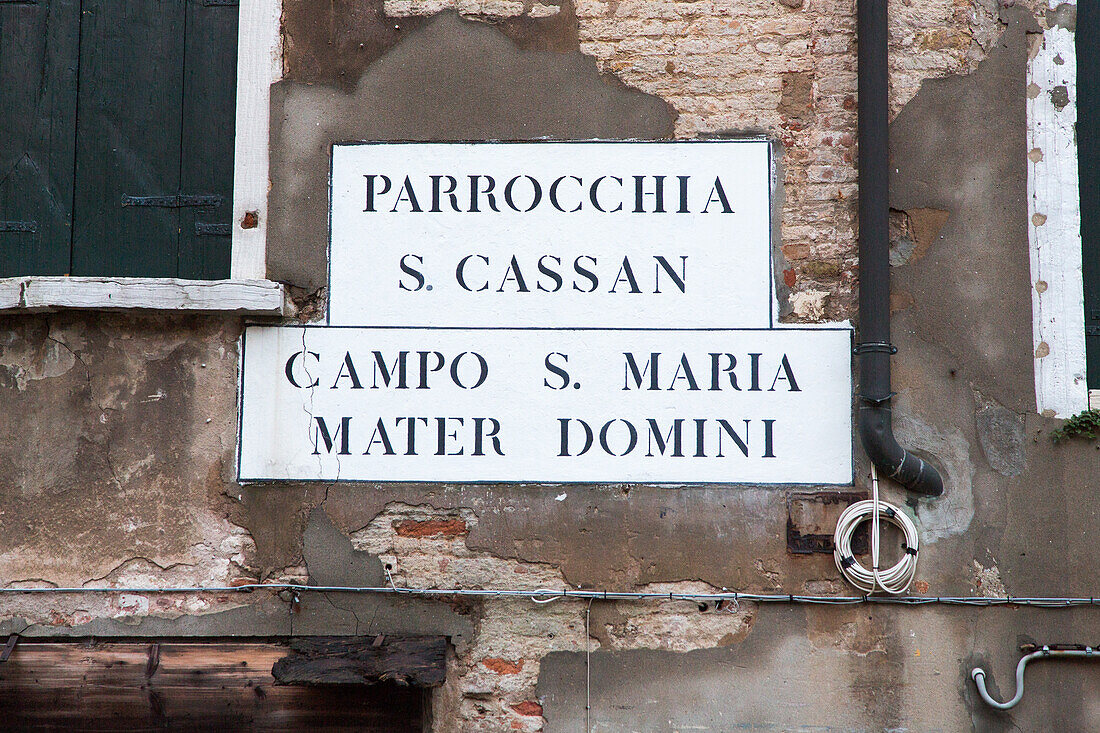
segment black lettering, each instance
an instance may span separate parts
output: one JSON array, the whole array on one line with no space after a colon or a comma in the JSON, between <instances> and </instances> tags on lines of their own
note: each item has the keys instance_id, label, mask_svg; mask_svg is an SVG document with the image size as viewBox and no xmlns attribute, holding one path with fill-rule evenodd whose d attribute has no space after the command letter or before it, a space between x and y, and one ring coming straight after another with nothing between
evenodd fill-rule
<instances>
[{"instance_id":1,"label":"black lettering","mask_svg":"<svg viewBox=\"0 0 1100 733\"><path fill-rule=\"evenodd\" d=\"M407 361L408 351L400 351L391 370L386 364L382 352L373 351L375 363L373 373L374 378L371 389L378 389L378 378L380 373L384 384L388 388L392 379L396 374L397 380L397 389L407 389Z\"/></svg>"},{"instance_id":2,"label":"black lettering","mask_svg":"<svg viewBox=\"0 0 1100 733\"><path fill-rule=\"evenodd\" d=\"M719 419L718 422L721 428L718 435L718 450L717 457L721 458L725 457L722 451L722 435L723 431L731 437L744 456L748 456L749 449L746 441L748 437L750 422L748 419L744 420L746 432L745 434L746 440L742 439L725 419Z\"/></svg>"},{"instance_id":3,"label":"black lettering","mask_svg":"<svg viewBox=\"0 0 1100 733\"><path fill-rule=\"evenodd\" d=\"M419 361L420 380L417 389L429 389L427 381L429 373L441 371L444 367L446 362L442 353L434 351L430 352L426 351L418 351ZM430 354L436 356L436 366L429 369L427 365Z\"/></svg>"},{"instance_id":4,"label":"black lettering","mask_svg":"<svg viewBox=\"0 0 1100 733\"><path fill-rule=\"evenodd\" d=\"M472 258L477 257L487 265L489 264L489 259L483 255L465 255L459 262L456 268L456 278L460 286L465 290L472 292L475 291L469 287L465 279L465 268L468 261ZM477 289L478 292L490 289L487 278L483 285Z\"/></svg>"},{"instance_id":5,"label":"black lettering","mask_svg":"<svg viewBox=\"0 0 1100 733\"><path fill-rule=\"evenodd\" d=\"M496 292L505 292L505 285L511 280L515 282L517 286L515 292L530 292L527 287L517 260L515 256L513 255L500 286Z\"/></svg>"},{"instance_id":6,"label":"black lettering","mask_svg":"<svg viewBox=\"0 0 1100 733\"><path fill-rule=\"evenodd\" d=\"M797 392L801 391L797 384L793 370L789 362L786 354L784 354L779 368L771 386L768 391L775 391L776 385L780 380L787 381L790 392Z\"/></svg>"},{"instance_id":7,"label":"black lettering","mask_svg":"<svg viewBox=\"0 0 1100 733\"><path fill-rule=\"evenodd\" d=\"M688 382L688 391L699 391L699 387L691 368L686 354L682 354L680 363L668 388L667 391L674 391L678 379L684 379Z\"/></svg>"},{"instance_id":8,"label":"black lettering","mask_svg":"<svg viewBox=\"0 0 1100 733\"><path fill-rule=\"evenodd\" d=\"M691 176L677 176L679 184L679 208L677 209L677 213L690 213L688 207L688 183Z\"/></svg>"},{"instance_id":9,"label":"black lettering","mask_svg":"<svg viewBox=\"0 0 1100 733\"><path fill-rule=\"evenodd\" d=\"M488 365L486 360L479 354L475 352L462 352L454 358L451 364L450 372L452 380L456 385L463 389L476 389L482 385L486 381L488 373ZM469 387L464 384L459 376L459 367L462 360L468 353L478 360L480 370L476 383Z\"/></svg>"},{"instance_id":10,"label":"black lettering","mask_svg":"<svg viewBox=\"0 0 1100 733\"><path fill-rule=\"evenodd\" d=\"M376 195L385 195L390 189L392 184L388 176L371 174L363 176L367 179L366 188L366 205L365 212L375 212L375 199ZM376 191L375 182L376 178L381 179L383 186L380 191Z\"/></svg>"},{"instance_id":11,"label":"black lettering","mask_svg":"<svg viewBox=\"0 0 1100 733\"><path fill-rule=\"evenodd\" d=\"M723 372L727 374L732 389L740 391L734 371L736 364L736 359L732 354L710 353L711 365L711 382L710 391L720 391L720 376ZM727 363L724 368L720 368L719 363L720 356L725 356Z\"/></svg>"},{"instance_id":12,"label":"black lettering","mask_svg":"<svg viewBox=\"0 0 1100 733\"><path fill-rule=\"evenodd\" d=\"M348 377L351 381L351 389L361 389L363 388L356 371L349 352L346 352L344 359L333 385L331 389L337 389L340 384L340 379Z\"/></svg>"},{"instance_id":13,"label":"black lettering","mask_svg":"<svg viewBox=\"0 0 1100 733\"><path fill-rule=\"evenodd\" d=\"M709 205L716 201L715 196L717 196L717 200L722 206L722 213L733 213L722 185L720 178L716 176L714 185L704 208L701 213L708 213Z\"/></svg>"},{"instance_id":14,"label":"black lettering","mask_svg":"<svg viewBox=\"0 0 1100 733\"><path fill-rule=\"evenodd\" d=\"M452 176L431 175L430 177L432 181L432 206L430 211L434 213L440 213L441 194L448 197L452 210L456 212L462 212L458 202L458 198L455 192L457 188L457 180ZM440 183L443 178L447 179L449 185L446 190L441 191Z\"/></svg>"},{"instance_id":15,"label":"black lettering","mask_svg":"<svg viewBox=\"0 0 1100 733\"><path fill-rule=\"evenodd\" d=\"M694 419L694 420L696 427L696 451L693 457L706 457L705 448L705 429L706 419Z\"/></svg>"},{"instance_id":16,"label":"black lettering","mask_svg":"<svg viewBox=\"0 0 1100 733\"><path fill-rule=\"evenodd\" d=\"M606 214L608 210L603 208L599 203L598 190L601 183L609 177L607 176L602 176L594 181L590 189L590 199L594 207L599 211ZM610 178L618 183L621 189L623 182L621 178L612 175ZM609 210L612 212L617 212L623 210L623 205L621 200L616 208Z\"/></svg>"},{"instance_id":17,"label":"black lettering","mask_svg":"<svg viewBox=\"0 0 1100 733\"><path fill-rule=\"evenodd\" d=\"M536 208L541 201L542 195L542 189L540 183L531 176L527 175L525 176L516 176L509 181L505 188L505 199L509 207L518 212L522 211L529 212ZM525 178L531 182L533 193L533 197L532 202L528 208L524 209L517 207L513 199L513 190L514 184L521 178Z\"/></svg>"},{"instance_id":18,"label":"black lettering","mask_svg":"<svg viewBox=\"0 0 1100 733\"><path fill-rule=\"evenodd\" d=\"M571 381L569 374L564 368L553 363L551 358L556 356L561 358L563 362L568 362L568 356L559 352L552 352L545 357L544 364L546 369L561 379L561 386L553 386L545 377L544 380L544 386L548 387L555 390L559 390L567 388Z\"/></svg>"},{"instance_id":19,"label":"black lettering","mask_svg":"<svg viewBox=\"0 0 1100 733\"><path fill-rule=\"evenodd\" d=\"M331 434L323 417L314 416L316 426L314 433L314 448L313 455L320 455L318 436L323 442L327 452L330 454L337 438L341 441L338 455L350 455L349 444L350 417L342 417L335 434Z\"/></svg>"},{"instance_id":20,"label":"black lettering","mask_svg":"<svg viewBox=\"0 0 1100 733\"><path fill-rule=\"evenodd\" d=\"M550 255L543 255L538 262L538 268L539 272L551 278L555 282L553 290L549 290L542 285L541 282L537 283L537 289L544 292L558 292L561 288L563 284L563 280L560 274L555 270L548 268L543 261L549 259L554 261L556 265L560 267L562 260L558 257Z\"/></svg>"},{"instance_id":21,"label":"black lettering","mask_svg":"<svg viewBox=\"0 0 1100 733\"><path fill-rule=\"evenodd\" d=\"M664 455L667 443L671 442L673 446L671 457L683 457L682 448L682 425L684 420L680 418L674 419L667 436L663 436L655 419L649 417L648 422L650 429L646 456L650 458L654 455L652 451L654 442L656 443L660 454Z\"/></svg>"},{"instance_id":22,"label":"black lettering","mask_svg":"<svg viewBox=\"0 0 1100 733\"><path fill-rule=\"evenodd\" d=\"M450 453L446 451L447 443L447 438L457 441L457 429L453 432L447 433L447 421L452 420L457 421L460 426L464 424L464 418L453 418L437 417L437 450L435 455L439 456L448 455L452 456L463 455L465 449L460 447L457 452Z\"/></svg>"},{"instance_id":23,"label":"black lettering","mask_svg":"<svg viewBox=\"0 0 1100 733\"><path fill-rule=\"evenodd\" d=\"M416 286L411 288L405 285L404 281L399 278L399 289L413 292L421 290L425 284L425 279L423 274L416 268L406 263L406 259L413 258L422 266L424 261L421 256L413 254L407 254L402 256L399 265L400 269L405 273L413 277L416 281Z\"/></svg>"},{"instance_id":24,"label":"black lettering","mask_svg":"<svg viewBox=\"0 0 1100 733\"><path fill-rule=\"evenodd\" d=\"M687 256L681 256L681 273L678 275L674 269L664 256L655 255L656 264L655 269L655 286L654 293L660 293L659 284L660 282L662 269L673 281L676 286L682 293L686 293L686 266Z\"/></svg>"},{"instance_id":25,"label":"black lettering","mask_svg":"<svg viewBox=\"0 0 1100 733\"><path fill-rule=\"evenodd\" d=\"M396 213L398 206L402 200L408 201L410 208L410 213L421 213L422 211L419 205L409 176L406 176L392 209L389 213Z\"/></svg>"},{"instance_id":26,"label":"black lettering","mask_svg":"<svg viewBox=\"0 0 1100 733\"><path fill-rule=\"evenodd\" d=\"M500 425L496 419L476 417L474 420L474 450L473 455L478 456L484 455L483 450L483 441L487 438L491 441L494 452L501 456L505 455L501 448L499 435ZM486 420L491 424L491 428L488 432L484 432L483 424Z\"/></svg>"},{"instance_id":27,"label":"black lettering","mask_svg":"<svg viewBox=\"0 0 1100 733\"><path fill-rule=\"evenodd\" d=\"M583 258L591 261L593 267L597 265L597 261L594 257L588 256L578 256L574 261L573 266L576 273L584 277L590 281L591 287L587 290L583 290L578 285L574 278L573 289L580 292L594 292L598 286L599 283L597 275L579 264Z\"/></svg>"},{"instance_id":28,"label":"black lettering","mask_svg":"<svg viewBox=\"0 0 1100 733\"><path fill-rule=\"evenodd\" d=\"M658 373L659 352L651 353L650 358L643 369L639 369L633 354L624 352L625 362L625 375L623 392L631 390L630 379L632 375L635 382L635 388L642 389L643 376L649 371L650 381L649 390L659 390Z\"/></svg>"},{"instance_id":29,"label":"black lettering","mask_svg":"<svg viewBox=\"0 0 1100 733\"><path fill-rule=\"evenodd\" d=\"M604 451L610 455L619 457L627 455L633 451L637 444L638 437L636 428L629 421L621 419L617 419L606 422L600 432L600 444ZM619 422L623 423L626 427L628 432L628 441L627 446L622 453L615 453L609 445L608 438L609 431L612 425Z\"/></svg>"},{"instance_id":30,"label":"black lettering","mask_svg":"<svg viewBox=\"0 0 1100 733\"><path fill-rule=\"evenodd\" d=\"M609 292L615 294L617 286L620 282L624 282L623 277L625 273L626 278L625 282L629 283L630 289L630 293L642 293L634 275L628 257L624 257L620 270L612 287Z\"/></svg>"},{"instance_id":31,"label":"black lettering","mask_svg":"<svg viewBox=\"0 0 1100 733\"><path fill-rule=\"evenodd\" d=\"M573 209L569 210L564 209L561 205L558 198L558 189L563 180L575 180L579 185L583 186L583 182L581 178L574 176L562 176L554 181L549 190L549 198L554 208L563 213L574 213L582 209L583 199Z\"/></svg>"},{"instance_id":32,"label":"black lettering","mask_svg":"<svg viewBox=\"0 0 1100 733\"><path fill-rule=\"evenodd\" d=\"M415 448L416 426L416 420L421 420L426 426L429 419L421 417L399 417L395 419L395 425L399 426L402 420L408 421L407 434L407 449L404 455L409 456L413 456L417 455Z\"/></svg>"},{"instance_id":33,"label":"black lettering","mask_svg":"<svg viewBox=\"0 0 1100 733\"><path fill-rule=\"evenodd\" d=\"M647 192L643 189L646 176L634 176L635 186L635 205L633 213L645 213L644 200L646 196L654 196L655 201L655 205L653 213L664 213L664 184L665 176L653 176L655 183L655 190L652 192Z\"/></svg>"},{"instance_id":34,"label":"black lettering","mask_svg":"<svg viewBox=\"0 0 1100 733\"><path fill-rule=\"evenodd\" d=\"M285 366L285 375L288 381L296 388L303 388L295 378L293 373L296 360L305 353L312 357L319 362L319 354L315 352L311 352L303 351L292 354L288 359ZM319 378L312 381L307 387L311 388L319 386ZM303 363L303 368L306 373L308 379L311 376Z\"/></svg>"},{"instance_id":35,"label":"black lettering","mask_svg":"<svg viewBox=\"0 0 1100 733\"><path fill-rule=\"evenodd\" d=\"M569 423L573 420L581 425L585 433L585 444L581 451L575 454L577 456L582 456L593 446L594 436L592 429L585 421L580 419L558 418L561 429L561 440L559 457L569 457Z\"/></svg>"},{"instance_id":36,"label":"black lettering","mask_svg":"<svg viewBox=\"0 0 1100 733\"><path fill-rule=\"evenodd\" d=\"M750 353L750 366L751 384L748 391L762 391L760 384L760 359L763 354L757 353Z\"/></svg>"},{"instance_id":37,"label":"black lettering","mask_svg":"<svg viewBox=\"0 0 1100 733\"><path fill-rule=\"evenodd\" d=\"M495 185L495 181L492 176L470 175L470 207L468 211L472 213L480 213L478 197L483 194L490 208L495 212L499 213L494 193ZM478 181L483 178L486 180L486 186L484 190L480 190Z\"/></svg>"},{"instance_id":38,"label":"black lettering","mask_svg":"<svg viewBox=\"0 0 1100 733\"><path fill-rule=\"evenodd\" d=\"M395 455L384 425L383 420L379 418L366 450L363 455L370 455L371 448L377 443L383 447L383 455Z\"/></svg>"}]
</instances>

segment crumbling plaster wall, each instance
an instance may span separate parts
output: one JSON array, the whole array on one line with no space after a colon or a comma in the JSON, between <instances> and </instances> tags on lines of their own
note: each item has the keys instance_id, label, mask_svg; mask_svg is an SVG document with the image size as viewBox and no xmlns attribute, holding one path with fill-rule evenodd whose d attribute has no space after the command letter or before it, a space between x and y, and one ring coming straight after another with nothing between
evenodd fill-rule
<instances>
[{"instance_id":1,"label":"crumbling plaster wall","mask_svg":"<svg viewBox=\"0 0 1100 733\"><path fill-rule=\"evenodd\" d=\"M88 315L12 316L1 327L0 578L7 584L231 584L246 578L365 585L396 584L477 587L587 587L848 593L828 555L793 556L786 551L787 490L750 487L669 490L643 486L284 485L238 487L233 481L238 320ZM764 132L783 151L782 274L795 320L854 318L855 74L853 3L805 0L502 2L310 2L285 0L285 79L273 91L271 273L309 293L324 284L324 214L328 143L341 139L661 137ZM1005 697L1019 640L1094 642L1100 627L1090 611L740 606L718 609L686 603L476 601L438 602L335 594L292 597L259 591L248 595L7 596L0 609L0 631L40 635L234 635L446 633L454 645L447 682L434 699L437 731L577 730L589 699L594 730L778 729L828 725L844 730L1095 728L1100 685L1080 664L1037 669L1026 706L1013 716L989 713L975 698L965 672L986 660ZM935 595L1090 594L1100 551L1090 538L1099 504L1091 485L1100 457L1092 445L1051 445L1052 420L1032 414L1022 85L1028 38L1047 22L1029 3L915 1L891 3L894 162L897 427L903 443L934 456L948 477L944 499L910 503L925 542L915 591Z\"/></svg>"}]
</instances>

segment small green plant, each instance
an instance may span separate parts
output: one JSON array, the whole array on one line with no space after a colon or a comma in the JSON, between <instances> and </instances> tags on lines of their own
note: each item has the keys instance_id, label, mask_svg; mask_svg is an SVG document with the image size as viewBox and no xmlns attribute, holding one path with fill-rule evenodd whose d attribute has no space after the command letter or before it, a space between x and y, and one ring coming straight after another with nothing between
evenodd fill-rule
<instances>
[{"instance_id":1,"label":"small green plant","mask_svg":"<svg viewBox=\"0 0 1100 733\"><path fill-rule=\"evenodd\" d=\"M1071 438L1095 439L1100 436L1100 410L1085 410L1067 419L1061 427L1053 431L1051 435L1054 442L1058 443Z\"/></svg>"}]
</instances>

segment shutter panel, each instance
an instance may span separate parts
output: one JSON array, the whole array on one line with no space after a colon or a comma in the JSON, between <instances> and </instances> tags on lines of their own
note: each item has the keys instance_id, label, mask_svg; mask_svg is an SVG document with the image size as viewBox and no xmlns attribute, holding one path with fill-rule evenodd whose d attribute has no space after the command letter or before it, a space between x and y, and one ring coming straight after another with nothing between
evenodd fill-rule
<instances>
[{"instance_id":1,"label":"shutter panel","mask_svg":"<svg viewBox=\"0 0 1100 733\"><path fill-rule=\"evenodd\" d=\"M79 0L0 0L0 277L35 274L65 274L69 272L72 211L74 145L76 117L77 61L79 38Z\"/></svg>"},{"instance_id":2,"label":"shutter panel","mask_svg":"<svg viewBox=\"0 0 1100 733\"><path fill-rule=\"evenodd\" d=\"M181 209L179 277L193 279L220 279L229 277L231 260L232 203L238 26L238 8L235 0L188 0L184 76L181 192L216 195L217 205Z\"/></svg>"},{"instance_id":3,"label":"shutter panel","mask_svg":"<svg viewBox=\"0 0 1100 733\"><path fill-rule=\"evenodd\" d=\"M181 118L185 37L185 8L183 0L84 0L81 33L79 108L76 139L76 176L72 275L175 277L179 265Z\"/></svg>"},{"instance_id":4,"label":"shutter panel","mask_svg":"<svg viewBox=\"0 0 1100 733\"><path fill-rule=\"evenodd\" d=\"M1091 30L1100 27L1100 3L1090 0L1078 5L1078 29L1091 29L1076 34L1077 57L1078 144L1084 281L1087 367L1087 384L1090 389L1100 389L1100 35Z\"/></svg>"}]
</instances>

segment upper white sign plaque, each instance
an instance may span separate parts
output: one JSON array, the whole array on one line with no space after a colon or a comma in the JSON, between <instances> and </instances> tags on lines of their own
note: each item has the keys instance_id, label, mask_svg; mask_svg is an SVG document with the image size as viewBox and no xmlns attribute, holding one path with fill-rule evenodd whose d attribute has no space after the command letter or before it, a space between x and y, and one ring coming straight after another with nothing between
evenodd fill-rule
<instances>
[{"instance_id":1,"label":"upper white sign plaque","mask_svg":"<svg viewBox=\"0 0 1100 733\"><path fill-rule=\"evenodd\" d=\"M329 323L333 325L663 328L755 328L771 326L771 174L769 142L762 140L682 142L600 142L348 144L333 147Z\"/></svg>"}]
</instances>

